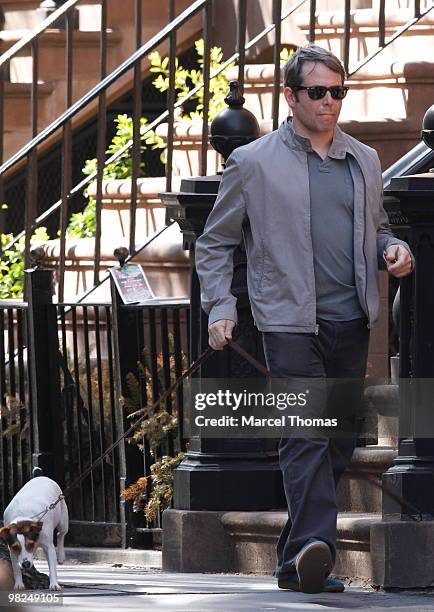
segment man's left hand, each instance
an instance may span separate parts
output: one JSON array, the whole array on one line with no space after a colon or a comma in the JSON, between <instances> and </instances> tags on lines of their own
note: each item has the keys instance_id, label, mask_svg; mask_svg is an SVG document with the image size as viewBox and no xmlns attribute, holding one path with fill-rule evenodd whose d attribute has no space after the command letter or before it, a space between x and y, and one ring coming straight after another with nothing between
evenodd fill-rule
<instances>
[{"instance_id":1,"label":"man's left hand","mask_svg":"<svg viewBox=\"0 0 434 612\"><path fill-rule=\"evenodd\" d=\"M407 249L401 245L391 245L383 255L387 265L387 271L396 278L400 278L408 275L412 270L412 259Z\"/></svg>"}]
</instances>

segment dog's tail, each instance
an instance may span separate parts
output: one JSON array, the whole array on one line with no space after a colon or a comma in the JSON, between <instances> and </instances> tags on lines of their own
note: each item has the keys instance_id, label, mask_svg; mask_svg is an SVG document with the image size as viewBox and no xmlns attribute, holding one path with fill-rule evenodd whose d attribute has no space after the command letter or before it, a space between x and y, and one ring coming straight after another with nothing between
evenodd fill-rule
<instances>
[{"instance_id":1,"label":"dog's tail","mask_svg":"<svg viewBox=\"0 0 434 612\"><path fill-rule=\"evenodd\" d=\"M39 467L34 467L32 471L32 478L37 478L35 477L43 476L43 470Z\"/></svg>"}]
</instances>

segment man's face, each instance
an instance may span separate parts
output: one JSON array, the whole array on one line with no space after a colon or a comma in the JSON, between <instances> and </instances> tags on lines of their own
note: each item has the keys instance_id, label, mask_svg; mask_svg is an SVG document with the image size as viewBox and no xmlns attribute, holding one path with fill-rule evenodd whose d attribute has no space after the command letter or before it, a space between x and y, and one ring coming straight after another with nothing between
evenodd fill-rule
<instances>
[{"instance_id":1,"label":"man's face","mask_svg":"<svg viewBox=\"0 0 434 612\"><path fill-rule=\"evenodd\" d=\"M341 110L342 100L336 100L331 97L329 90L324 97L318 100L314 100L310 99L306 90L299 90L295 93L290 87L285 87L284 92L285 98L292 111L293 117L294 128L300 127L304 133L311 134L333 132L337 122ZM333 71L321 62L309 62L303 62L301 73L301 86L311 86L320 85L328 87L338 86L342 86L341 75Z\"/></svg>"}]
</instances>

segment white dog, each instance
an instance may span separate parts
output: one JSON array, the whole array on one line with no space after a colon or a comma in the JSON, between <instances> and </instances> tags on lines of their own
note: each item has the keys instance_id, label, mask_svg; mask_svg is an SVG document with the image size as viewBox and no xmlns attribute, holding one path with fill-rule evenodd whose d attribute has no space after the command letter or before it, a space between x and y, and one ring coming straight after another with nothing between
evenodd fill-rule
<instances>
[{"instance_id":1,"label":"white dog","mask_svg":"<svg viewBox=\"0 0 434 612\"><path fill-rule=\"evenodd\" d=\"M0 537L6 541L9 547L15 582L14 589L24 589L21 569L28 569L33 566L33 556L39 544L44 551L49 568L50 589L61 590L57 578L57 561L62 565L65 559L64 544L64 538L68 531L68 510L63 497L54 507L44 514L49 505L56 501L62 493L57 483L46 477L38 476L25 484L17 493L7 507L4 513L4 527L0 529ZM57 559L53 539L54 529L58 530L57 541Z\"/></svg>"}]
</instances>

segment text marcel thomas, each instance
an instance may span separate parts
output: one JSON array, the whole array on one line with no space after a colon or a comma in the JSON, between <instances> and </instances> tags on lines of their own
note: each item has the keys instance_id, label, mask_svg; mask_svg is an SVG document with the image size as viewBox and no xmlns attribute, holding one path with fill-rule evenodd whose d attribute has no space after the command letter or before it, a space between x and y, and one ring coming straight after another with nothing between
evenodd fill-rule
<instances>
[{"instance_id":1,"label":"text marcel thomas","mask_svg":"<svg viewBox=\"0 0 434 612\"><path fill-rule=\"evenodd\" d=\"M280 411L295 407L304 408L307 404L308 389L304 392L276 393L250 392L244 390L238 393L227 389L221 389L213 393L195 393L194 398L194 408L198 411L202 411L208 408L220 408L233 411L243 408L248 410L252 408L261 409L276 409ZM238 417L228 414L210 417L202 414L194 416L195 426L200 427L280 427L287 425L291 427L337 427L337 419L333 418L326 419L318 418L303 418L296 414L289 414L276 416L260 417L250 414Z\"/></svg>"}]
</instances>

